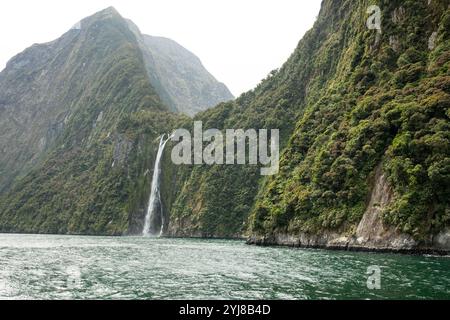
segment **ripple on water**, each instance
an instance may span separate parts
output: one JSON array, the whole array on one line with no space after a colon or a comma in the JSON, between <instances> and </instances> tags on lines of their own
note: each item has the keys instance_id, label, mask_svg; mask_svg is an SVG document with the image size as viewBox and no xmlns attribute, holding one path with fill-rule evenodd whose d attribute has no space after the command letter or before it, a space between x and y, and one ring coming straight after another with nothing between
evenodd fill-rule
<instances>
[{"instance_id":1,"label":"ripple on water","mask_svg":"<svg viewBox=\"0 0 450 320\"><path fill-rule=\"evenodd\" d=\"M416 299L431 298L450 299L450 259L430 256L425 257L293 249L285 248L267 248L248 246L240 241L180 239L171 239L53 236L29 235L0 235L0 298L7 299L375 299ZM382 269L381 290L373 291L367 289L367 267L376 265Z\"/></svg>"}]
</instances>

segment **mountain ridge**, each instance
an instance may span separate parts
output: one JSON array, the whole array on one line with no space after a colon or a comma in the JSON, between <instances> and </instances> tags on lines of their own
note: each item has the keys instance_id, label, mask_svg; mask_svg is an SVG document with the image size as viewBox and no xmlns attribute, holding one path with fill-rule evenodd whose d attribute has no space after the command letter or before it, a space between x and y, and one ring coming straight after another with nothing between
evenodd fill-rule
<instances>
[{"instance_id":1,"label":"mountain ridge","mask_svg":"<svg viewBox=\"0 0 450 320\"><path fill-rule=\"evenodd\" d=\"M222 102L235 99L234 97L225 85L217 81L204 67L200 59L191 52L173 40L163 37L158 37L142 34L138 27L130 20L126 20L138 41L146 62L148 74L154 87L157 88L163 101L168 105L171 111L185 114L192 117L197 113L212 107Z\"/></svg>"},{"instance_id":2,"label":"mountain ridge","mask_svg":"<svg viewBox=\"0 0 450 320\"><path fill-rule=\"evenodd\" d=\"M195 115L193 120L203 121L203 129L279 129L282 155L279 175L262 179L257 166L174 166L167 151L163 159L161 193L166 224L162 229L167 236L250 238L248 243L346 249L368 249L378 251L450 250L449 232L450 166L449 108L450 104L450 10L446 0L424 1L379 1L383 22L382 33L366 28L367 8L374 3L364 0L324 0L315 26L306 33L289 59L279 70L275 70L253 90ZM0 198L0 231L42 232L119 235L141 233L149 192L149 175L155 159L157 136L177 128L192 129L192 119L173 113L175 104L156 71L154 53L146 49L145 38L121 19L119 32L108 33L101 48L105 48L120 33L121 53L128 63L121 65L122 59L112 59L112 65L118 65L117 73L104 78L92 109L89 103L83 104L78 119L43 164L28 174L6 195ZM117 101L121 107L101 113L99 106L105 106ZM11 101L0 95L0 112ZM139 107L129 108L129 101L140 101ZM134 66L140 78L130 77ZM106 17L115 15L114 11L103 13ZM25 74L19 83L31 75ZM99 65L104 60L97 56Z\"/></svg>"},{"instance_id":3,"label":"mountain ridge","mask_svg":"<svg viewBox=\"0 0 450 320\"><path fill-rule=\"evenodd\" d=\"M152 159L155 154L154 141L159 132L168 132L183 116L169 113L169 108L161 99L150 81L142 51L136 38L126 21L114 10L108 9L84 19L60 38L47 44L33 46L15 57L0 75L1 126L0 145L3 152L0 156L1 185L0 206L0 232L64 233L85 234L122 234L132 227L132 214L141 214L146 205L149 182L145 174L151 167ZM133 121L141 122L134 128L126 127Z\"/></svg>"},{"instance_id":4,"label":"mountain ridge","mask_svg":"<svg viewBox=\"0 0 450 320\"><path fill-rule=\"evenodd\" d=\"M38 108L40 102L32 102L35 98L25 102L27 95L33 96L32 89L40 86L38 81L46 82L47 67L58 58L60 62L59 70L53 74L58 80L52 80L53 84L38 90L48 93L39 98L43 104L50 104L40 109L45 113L46 108L59 103L57 94L52 92L52 87L60 88L58 95L67 90L64 86L64 75L66 71L64 65L68 65L83 44L79 42L82 35L82 41L87 41L96 37L96 33L102 23L124 23L125 20L114 7L110 7L89 17L83 19L58 39L42 44L35 44L10 59L5 68L0 74L0 83L2 83L2 90L0 90L0 110L3 110L2 117L6 122L2 124L4 135L16 131L26 124L18 122L12 115L17 108L10 106L9 100L14 99L16 104L22 99L21 105L25 107L29 104L35 103ZM204 85L214 89L205 92L188 90L185 94L192 97L191 102L182 108L174 103L171 104L176 94L168 93L162 82L167 83L164 77L171 77L171 71L165 71L162 75L158 74L157 79L153 77L157 68L164 70L157 63L147 70L147 74L150 78L150 83L153 88L148 90L150 95L158 95L161 100L159 110L168 110L192 115L201 110L210 107L218 101L233 98L227 88L222 92L218 91L215 101L208 103L200 103L210 99L210 96L215 94L214 84L216 80L212 76L206 79ZM35 158L39 158L40 149L46 149L46 145L51 144L57 134L68 120L69 114L61 119L54 119L44 126L41 123L41 129L51 131L46 138L40 131L41 140L35 142L31 136L27 137L21 142L17 141L13 143L14 139L4 139L0 149L8 150L10 154L14 148L8 143L16 145L26 144L30 140L30 154L23 158ZM82 63L70 72L74 75L90 68L89 59L85 59ZM12 155L10 160L4 160L8 155L4 152L0 164L6 164L7 168L15 167L16 156ZM84 94L80 89L73 89L65 94L71 99ZM7 176L5 180L0 178L0 192L6 188L10 179ZM0 166L0 172L13 176L17 170L4 168L2 172ZM26 89L24 84L18 82L22 81L35 81L33 85ZM130 45L134 42L130 34L124 35ZM132 31L139 42L140 33L137 29ZM139 46L144 56L144 63L148 66L145 57L146 49ZM99 48L98 53L102 54L103 48L96 47L92 44L93 48ZM15 129L7 127L12 123L16 123ZM20 88L22 93L14 93L15 88ZM85 30L91 30L89 35L83 36ZM29 109L28 116L37 111ZM84 86L84 91L89 92L88 86ZM105 44L105 48L111 48L111 44ZM209 74L206 70L195 71ZM123 28L120 32L129 32ZM82 79L82 75L77 75L78 79ZM86 54L97 54L93 51ZM34 124L40 121L36 118ZM20 160L19 165L25 165ZM114 55L112 49L109 54ZM54 116L61 117L62 114ZM10 97L15 94L15 98Z\"/></svg>"}]
</instances>

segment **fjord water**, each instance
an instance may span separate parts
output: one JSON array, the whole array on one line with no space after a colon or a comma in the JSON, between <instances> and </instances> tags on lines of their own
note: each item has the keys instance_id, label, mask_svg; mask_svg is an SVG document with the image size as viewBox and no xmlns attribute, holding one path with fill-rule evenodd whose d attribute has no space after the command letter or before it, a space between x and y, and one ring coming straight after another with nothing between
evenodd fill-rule
<instances>
[{"instance_id":1,"label":"fjord water","mask_svg":"<svg viewBox=\"0 0 450 320\"><path fill-rule=\"evenodd\" d=\"M241 241L180 239L160 239L140 237L92 237L29 235L5 235L0 235L0 299L7 299L381 299L450 299L450 259L445 257L415 256L340 252L283 248L268 248L248 246ZM382 269L380 290L368 290L366 269L374 264Z\"/></svg>"}]
</instances>

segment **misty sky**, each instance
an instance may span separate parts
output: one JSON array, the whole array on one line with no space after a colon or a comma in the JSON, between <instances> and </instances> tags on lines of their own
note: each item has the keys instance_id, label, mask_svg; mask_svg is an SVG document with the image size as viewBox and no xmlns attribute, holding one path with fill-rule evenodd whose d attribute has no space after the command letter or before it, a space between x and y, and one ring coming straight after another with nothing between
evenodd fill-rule
<instances>
[{"instance_id":1,"label":"misty sky","mask_svg":"<svg viewBox=\"0 0 450 320\"><path fill-rule=\"evenodd\" d=\"M34 0L1 0L0 5L0 71L4 68L9 59L34 43L48 42L59 37L81 19L112 5L126 18L133 20L139 27L142 33L170 38L176 41L198 56L209 71L220 81L225 83L236 96L255 87L270 71L281 66L288 58L305 32L311 28L319 12L321 0L144 0L92 0L88 1Z\"/></svg>"}]
</instances>

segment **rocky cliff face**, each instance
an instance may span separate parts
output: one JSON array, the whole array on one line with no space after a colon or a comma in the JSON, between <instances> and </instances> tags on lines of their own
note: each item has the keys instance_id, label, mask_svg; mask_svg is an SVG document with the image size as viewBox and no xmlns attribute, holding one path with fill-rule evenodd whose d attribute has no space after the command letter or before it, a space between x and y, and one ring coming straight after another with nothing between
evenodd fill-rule
<instances>
[{"instance_id":1,"label":"rocky cliff face","mask_svg":"<svg viewBox=\"0 0 450 320\"><path fill-rule=\"evenodd\" d=\"M361 1L346 13L341 12L335 33L330 34L330 41L335 41L339 58L334 72L317 96L318 102L309 103L290 140L281 161L282 169L279 176L271 179L257 201L252 218L252 234L287 234L295 237L301 234L325 236L327 245L333 245L385 249L405 249L438 247L434 239L443 237L449 224L449 136L449 35L448 31L450 14L448 3L444 1L418 1L414 2L392 1L379 3L382 18L381 32L367 30L360 15L366 11L368 3ZM325 1L322 8L322 15L340 2L344 8L349 2ZM376 182L373 189L371 182L374 174ZM376 169L380 162L382 169Z\"/></svg>"},{"instance_id":2,"label":"rocky cliff face","mask_svg":"<svg viewBox=\"0 0 450 320\"><path fill-rule=\"evenodd\" d=\"M356 237L356 243L362 246L376 248L412 248L417 244L412 237L404 234L402 234L390 226L386 226L383 220L382 214L392 203L394 196L394 191L392 187L388 182L386 174L383 173L380 165L375 172L374 185L370 196L370 200L363 216L356 230L354 237Z\"/></svg>"},{"instance_id":3,"label":"rocky cliff face","mask_svg":"<svg viewBox=\"0 0 450 320\"><path fill-rule=\"evenodd\" d=\"M187 169L172 211L172 234L186 233L216 236L246 235L270 244L299 244L327 246L405 249L436 247L445 242L449 220L450 182L448 169L450 156L449 117L450 10L447 1L380 1L381 31L367 28L369 1L325 0L314 28L306 34L291 57L280 70L274 72L254 90L239 97L236 101L219 106L195 117L212 128L281 128L282 155L279 175L265 179L258 175L258 168L248 166L198 167Z\"/></svg>"}]
</instances>

